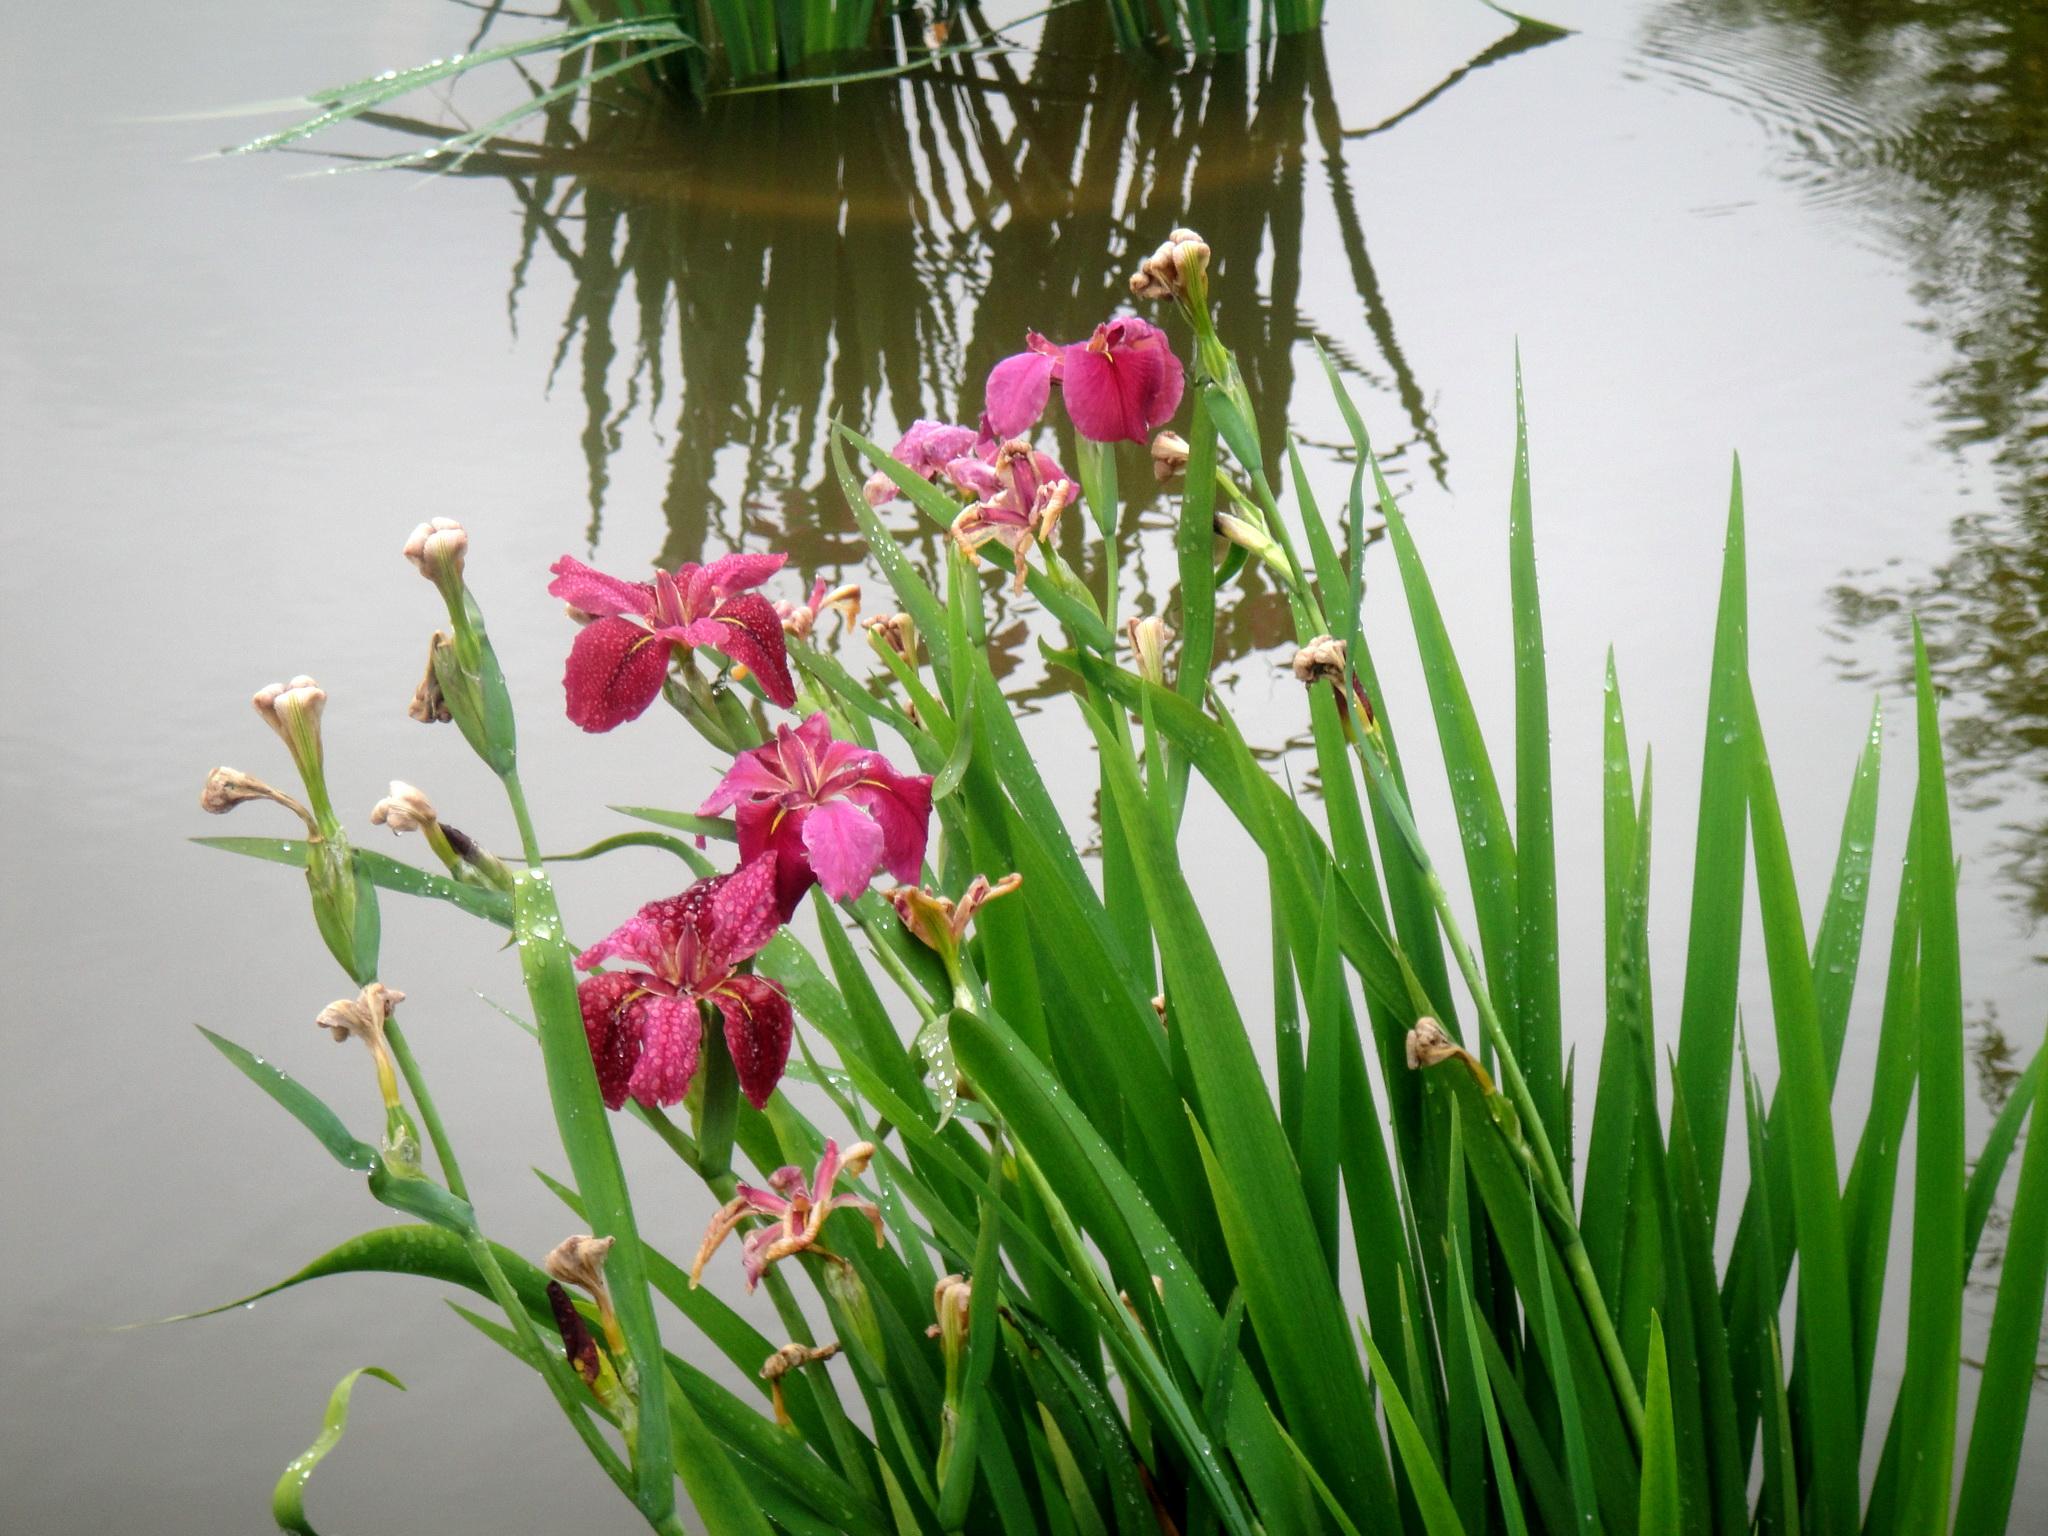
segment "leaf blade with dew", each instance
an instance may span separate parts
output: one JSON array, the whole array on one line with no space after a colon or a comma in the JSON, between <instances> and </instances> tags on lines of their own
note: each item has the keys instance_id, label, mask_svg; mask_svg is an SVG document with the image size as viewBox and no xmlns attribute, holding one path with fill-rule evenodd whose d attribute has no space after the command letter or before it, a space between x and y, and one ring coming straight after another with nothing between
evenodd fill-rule
<instances>
[{"instance_id":1,"label":"leaf blade with dew","mask_svg":"<svg viewBox=\"0 0 2048 1536\"><path fill-rule=\"evenodd\" d=\"M1105 780L1125 816L1131 848L1166 972L1169 995L1200 997L1206 1006L1185 1012L1182 1027L1204 1120L1231 1130L1218 1144L1198 1136L1232 1257L1245 1287L1248 1309L1289 1419L1297 1424L1305 1447L1355 1516L1371 1511L1391 1519L1394 1506L1391 1478L1383 1458L1341 1449L1334 1421L1360 1423L1369 1409L1365 1386L1334 1291L1306 1283L1299 1258L1317 1251L1318 1241L1283 1135L1215 950L1172 850L1146 804L1132 764L1117 752L1107 724L1090 715ZM1255 1190L1259 1204L1255 1221L1244 1201Z\"/></svg>"},{"instance_id":2,"label":"leaf blade with dew","mask_svg":"<svg viewBox=\"0 0 2048 1536\"><path fill-rule=\"evenodd\" d=\"M1371 1336L1361 1327L1360 1336L1380 1392L1382 1409L1409 1480L1409 1487L1428 1536L1463 1536L1464 1529L1426 1440L1400 1391L1398 1382Z\"/></svg>"},{"instance_id":3,"label":"leaf blade with dew","mask_svg":"<svg viewBox=\"0 0 2048 1536\"><path fill-rule=\"evenodd\" d=\"M404 894L444 901L502 927L511 927L511 902L501 891L468 885L369 850L354 847L350 852L356 871L378 887ZM309 845L303 840L229 836L190 838L196 844L303 870L307 863Z\"/></svg>"},{"instance_id":4,"label":"leaf blade with dew","mask_svg":"<svg viewBox=\"0 0 2048 1536\"><path fill-rule=\"evenodd\" d=\"M1511 612L1515 660L1515 752L1516 818L1514 834L1516 923L1514 968L1519 1060L1542 1121L1552 1128L1565 1181L1570 1182L1572 1166L1571 1108L1565 1091L1562 1009L1558 963L1557 875L1554 834L1549 697L1541 606L1537 583L1527 424L1518 351L1515 372L1515 450L1509 517Z\"/></svg>"},{"instance_id":5,"label":"leaf blade with dew","mask_svg":"<svg viewBox=\"0 0 2048 1536\"><path fill-rule=\"evenodd\" d=\"M1382 502L1436 724L1439 743L1457 819L1489 987L1503 1018L1512 1020L1517 925L1516 854L1513 837L1477 713L1417 546L1399 506L1387 497ZM1510 1041L1519 1057L1525 1043L1517 1038Z\"/></svg>"},{"instance_id":6,"label":"leaf blade with dew","mask_svg":"<svg viewBox=\"0 0 2048 1536\"><path fill-rule=\"evenodd\" d=\"M379 1164L375 1148L355 1137L336 1113L312 1091L262 1057L202 1026L197 1027L204 1038L244 1075L309 1130L336 1161L357 1172L368 1173Z\"/></svg>"},{"instance_id":7,"label":"leaf blade with dew","mask_svg":"<svg viewBox=\"0 0 2048 1536\"><path fill-rule=\"evenodd\" d=\"M289 1463L272 1491L272 1516L280 1531L297 1533L301 1536L316 1536L304 1510L305 1487L314 1471L340 1441L347 1427L352 1396L356 1382L366 1375L385 1382L401 1391L406 1390L400 1378L380 1367L368 1366L349 1371L334 1387L327 1404L320 1433L307 1449Z\"/></svg>"},{"instance_id":8,"label":"leaf blade with dew","mask_svg":"<svg viewBox=\"0 0 2048 1536\"><path fill-rule=\"evenodd\" d=\"M2006 1243L1998 1291L1955 1515L1957 1536L1993 1536L2007 1529L2037 1373L2034 1361L2042 1322L2044 1290L2048 1290L2048 1132L2041 1123L2040 1098L2036 1092ZM2030 1074L2038 1069L2045 1056L2038 1051Z\"/></svg>"},{"instance_id":9,"label":"leaf blade with dew","mask_svg":"<svg viewBox=\"0 0 2048 1536\"><path fill-rule=\"evenodd\" d=\"M1964 1090L1959 933L1949 803L1935 693L1925 643L1916 620L1914 631L1919 783L1916 799L1916 852L1926 879L1920 889L1919 1092L1914 1181L1911 1289L1905 1370L1900 1389L1901 1446L1905 1454L1897 1503L1901 1530L1938 1532L1948 1527L1956 1423L1963 1282Z\"/></svg>"},{"instance_id":10,"label":"leaf blade with dew","mask_svg":"<svg viewBox=\"0 0 2048 1536\"><path fill-rule=\"evenodd\" d=\"M1731 1079L1747 856L1747 770L1743 738L1748 690L1747 593L1742 480L1739 459L1734 463L1710 679L1685 977L1679 1033L1677 1092L1685 1093L1710 1232L1718 1209Z\"/></svg>"},{"instance_id":11,"label":"leaf blade with dew","mask_svg":"<svg viewBox=\"0 0 2048 1536\"><path fill-rule=\"evenodd\" d=\"M1639 1529L1647 1533L1679 1531L1682 1520L1677 1452L1670 1380L1661 1323L1653 1312L1651 1319L1645 1390L1645 1425Z\"/></svg>"},{"instance_id":12,"label":"leaf blade with dew","mask_svg":"<svg viewBox=\"0 0 2048 1536\"><path fill-rule=\"evenodd\" d=\"M1785 1108L1790 1193L1799 1254L1798 1343L1812 1383L1842 1383L1854 1380L1847 1267L1827 1066L1817 1011L1811 963L1775 783L1752 698L1744 710L1750 817L1774 1024L1780 1063L1779 1097ZM1808 1393L1804 1423L1809 1495L1820 1529L1853 1530L1859 1513L1857 1435L1850 1398L1841 1391L1818 1390Z\"/></svg>"},{"instance_id":13,"label":"leaf blade with dew","mask_svg":"<svg viewBox=\"0 0 2048 1536\"><path fill-rule=\"evenodd\" d=\"M1973 1261L2021 1126L2038 1094L2039 1084L2048 1055L2038 1049L2031 1063L2014 1082L1971 1171L1965 1199L1964 1248L1966 1270Z\"/></svg>"}]
</instances>

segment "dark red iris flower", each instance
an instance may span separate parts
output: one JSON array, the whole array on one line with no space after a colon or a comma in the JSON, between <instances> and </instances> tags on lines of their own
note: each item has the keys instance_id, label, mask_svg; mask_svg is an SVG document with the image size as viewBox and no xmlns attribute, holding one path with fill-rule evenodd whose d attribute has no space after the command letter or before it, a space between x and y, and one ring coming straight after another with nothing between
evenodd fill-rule
<instances>
[{"instance_id":1,"label":"dark red iris flower","mask_svg":"<svg viewBox=\"0 0 2048 1536\"><path fill-rule=\"evenodd\" d=\"M713 1004L723 1016L726 1039L743 1093L758 1108L765 1105L782 1077L793 1035L792 1009L783 987L769 978L736 970L771 940L783 921L776 902L776 854L771 851L727 874L700 880L678 896L649 903L623 925L576 958L581 970L618 957L636 967L589 976L578 985L584 1023L605 1104L616 1111L630 1097L652 1108L681 1101L697 1069L703 1037L699 1003Z\"/></svg>"},{"instance_id":2,"label":"dark red iris flower","mask_svg":"<svg viewBox=\"0 0 2048 1536\"><path fill-rule=\"evenodd\" d=\"M752 671L770 700L787 709L796 700L780 619L769 600L753 590L783 566L786 555L736 553L704 565L686 563L673 573L658 572L652 583L632 582L603 574L566 555L554 562L549 593L593 619L578 632L563 675L568 717L587 732L604 732L641 715L660 693L675 648L710 647Z\"/></svg>"}]
</instances>

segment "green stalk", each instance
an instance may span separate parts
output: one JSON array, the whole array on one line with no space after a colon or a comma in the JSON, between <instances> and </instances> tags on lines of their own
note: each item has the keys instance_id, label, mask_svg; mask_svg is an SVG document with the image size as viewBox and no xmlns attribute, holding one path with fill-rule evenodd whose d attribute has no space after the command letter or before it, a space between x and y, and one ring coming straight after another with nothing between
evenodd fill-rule
<instances>
[{"instance_id":1,"label":"green stalk","mask_svg":"<svg viewBox=\"0 0 2048 1536\"><path fill-rule=\"evenodd\" d=\"M469 1195L450 1141L422 1071L397 1020L393 1017L385 1022L385 1036L414 1100L450 1193L467 1202Z\"/></svg>"},{"instance_id":2,"label":"green stalk","mask_svg":"<svg viewBox=\"0 0 2048 1536\"><path fill-rule=\"evenodd\" d=\"M724 1035L722 1020L706 1020L702 1044L702 1099L697 1121L697 1151L700 1163L699 1172L708 1179L728 1174L731 1169L731 1155L737 1119L739 1087L735 1068Z\"/></svg>"}]
</instances>

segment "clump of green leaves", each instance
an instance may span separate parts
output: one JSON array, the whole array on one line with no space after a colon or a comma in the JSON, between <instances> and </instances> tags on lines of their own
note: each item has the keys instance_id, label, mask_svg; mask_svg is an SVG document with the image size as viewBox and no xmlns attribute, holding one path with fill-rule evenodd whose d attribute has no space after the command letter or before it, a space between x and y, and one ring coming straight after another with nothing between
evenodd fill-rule
<instances>
[{"instance_id":1,"label":"clump of green leaves","mask_svg":"<svg viewBox=\"0 0 2048 1536\"><path fill-rule=\"evenodd\" d=\"M1832 878L1802 900L1750 674L1742 482L1733 483L1711 672L1687 959L1676 1026L1655 1027L1648 924L1653 818L1649 756L1638 773L1612 663L1602 739L1565 750L1603 785L1605 1016L1589 1124L1577 1128L1560 978L1550 719L1527 430L1519 400L1507 534L1515 713L1511 756L1495 761L1420 552L1334 368L1329 380L1356 447L1356 471L1324 504L1291 443L1282 505L1238 370L1198 296L1172 659L1125 665L1114 575L1097 594L1063 564L1027 576L1056 629L1042 643L1096 749L1096 826L1069 826L1044 761L990 669L983 571L954 555L934 585L861 491L863 459L942 525L960 506L847 426L833 428L835 471L905 622L877 640L870 678L800 636L801 703L865 746L891 736L938 782L926 921L950 920L977 880L1022 879L949 935L942 966L874 892L835 906L816 892L817 947L785 928L759 956L795 1002L810 1118L788 1097L631 1112L724 1202L739 1182L726 1146L763 1185L849 1131L866 1144L851 1170L881 1213L882 1247L844 1210L763 1277L786 1339L763 1334L683 1264L695 1237L636 1215L586 1047L564 928L516 770L508 693L460 566L437 581L478 683L462 733L503 781L525 858L509 892L359 853L363 888L449 901L482 923L479 964L512 932L562 1140L564 1218L612 1237L605 1303L589 1315L530 1260L488 1241L411 1050L397 1057L443 1172L399 1171L302 1086L240 1046L214 1044L412 1224L367 1231L279 1284L377 1269L468 1287L498 1307L461 1316L541 1376L592 1455L658 1531L678 1530L677 1488L714 1533L1158 1532L2000 1531L2010 1518L2048 1276L2048 1138L2026 1136L1975 1415L1960 1413L1962 1291L2038 1090L2039 1065L2021 1078L1975 1164L1967 1161L1955 868L1936 698L1919 650L1913 804L1888 945L1872 1095L1858 1122L1833 1099L1863 957L1881 770L1877 721L1857 747ZM1209 680L1217 598L1252 534L1289 603L1322 795L1304 801L1269 773ZM1225 854L1267 886L1273 995L1242 997L1222 958L1256 904L1204 909L1182 820L1197 775L1243 835ZM1361 620L1367 509L1384 519L1427 694L1413 709L1384 695ZM1769 1003L1745 1021L1775 1038L1777 1082L1753 1074L1736 1002L1752 870ZM1449 794L1460 839L1440 866L1413 813L1420 795ZM1115 530L1117 458L1090 448L1080 459L1095 520ZM1885 1329L1905 1329L1905 1381L1893 1402L1871 1391ZM1911 1233L1908 1310L1882 1311L1895 1228ZM709 864L688 840L644 832L596 846L660 846L701 875ZM632 815L708 838L733 835L725 822L647 807ZM660 1338L651 1293L678 1308L694 1335L674 1352ZM308 843L242 842L233 850L303 864ZM698 1365L714 1352L760 1386L735 1392ZM1218 564L1219 497L1240 533Z\"/></svg>"}]
</instances>

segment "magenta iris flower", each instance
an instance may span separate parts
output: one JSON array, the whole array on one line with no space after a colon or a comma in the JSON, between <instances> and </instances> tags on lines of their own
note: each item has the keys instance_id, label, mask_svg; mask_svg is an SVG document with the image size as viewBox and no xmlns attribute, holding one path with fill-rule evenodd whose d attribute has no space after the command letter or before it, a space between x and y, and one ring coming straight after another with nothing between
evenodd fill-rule
<instances>
[{"instance_id":1,"label":"magenta iris flower","mask_svg":"<svg viewBox=\"0 0 2048 1536\"><path fill-rule=\"evenodd\" d=\"M739 755L727 775L700 808L699 815L714 815L734 808L742 864L775 855L775 878L781 917L786 921L812 883L820 884L834 900L849 900L865 889L878 870L885 868L901 883L916 884L925 852L931 804L932 777L899 774L880 753L832 737L825 714L815 713L797 727L779 726L775 740Z\"/></svg>"},{"instance_id":2,"label":"magenta iris flower","mask_svg":"<svg viewBox=\"0 0 2048 1536\"><path fill-rule=\"evenodd\" d=\"M920 418L911 424L891 450L892 457L926 480L937 483L953 461L971 456L978 447L978 434L969 428ZM880 507L901 493L896 482L883 472L878 471L865 482L864 495L870 506Z\"/></svg>"},{"instance_id":3,"label":"magenta iris flower","mask_svg":"<svg viewBox=\"0 0 2048 1536\"><path fill-rule=\"evenodd\" d=\"M672 1105L684 1097L698 1065L702 1040L701 1002L719 1009L741 1089L756 1108L765 1106L782 1075L792 1040L793 1016L787 996L778 982L735 969L769 942L783 922L776 903L776 856L772 850L731 873L701 880L676 897L650 902L617 930L576 957L584 971L616 957L638 967L592 975L578 985L583 1019L605 1104L616 1111L630 1097L649 1107Z\"/></svg>"},{"instance_id":4,"label":"magenta iris flower","mask_svg":"<svg viewBox=\"0 0 2048 1536\"><path fill-rule=\"evenodd\" d=\"M1057 345L1034 331L1027 336L1027 349L998 363L989 375L985 391L988 422L996 434L1006 438L1028 431L1044 413L1052 384L1059 383L1069 417L1080 436L1096 442L1147 441L1152 431L1172 418L1184 388L1183 368L1161 329L1141 319L1123 316L1098 326L1089 341Z\"/></svg>"},{"instance_id":5,"label":"magenta iris flower","mask_svg":"<svg viewBox=\"0 0 2048 1536\"><path fill-rule=\"evenodd\" d=\"M767 1224L749 1231L743 1239L742 1265L751 1292L769 1267L785 1258L808 1251L844 1265L846 1259L823 1248L819 1241L827 1217L835 1210L850 1209L869 1220L878 1248L885 1243L883 1219L877 1207L854 1193L834 1193L839 1178L864 1173L876 1149L870 1142L855 1143L842 1154L835 1140L828 1138L813 1178L807 1183L802 1168L784 1165L769 1176L769 1191L740 1183L737 1195L714 1216L690 1271L690 1284L695 1288L710 1257L735 1228L751 1217L767 1218Z\"/></svg>"},{"instance_id":6,"label":"magenta iris flower","mask_svg":"<svg viewBox=\"0 0 2048 1536\"><path fill-rule=\"evenodd\" d=\"M563 676L569 719L588 732L604 732L641 715L660 693L674 649L707 646L751 670L772 702L787 708L796 701L780 619L769 600L752 590L783 567L785 555L736 553L704 565L686 563L674 573L658 572L652 583L628 582L599 572L566 555L554 562L549 593L594 618L576 635Z\"/></svg>"},{"instance_id":7,"label":"magenta iris flower","mask_svg":"<svg viewBox=\"0 0 2048 1536\"><path fill-rule=\"evenodd\" d=\"M955 519L950 530L961 551L978 562L980 545L994 539L1010 550L1015 563L1014 591L1024 590L1028 551L1036 541L1050 541L1061 512L1079 498L1079 489L1049 455L1033 449L1027 440L1013 437L999 448L991 468L976 460L964 461L976 471L961 482L979 498Z\"/></svg>"}]
</instances>

